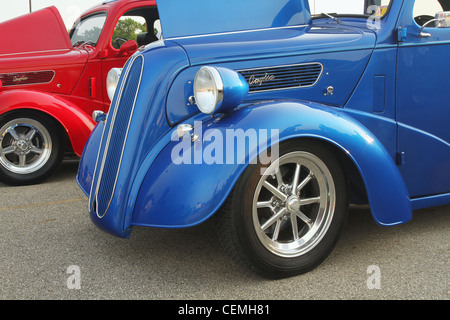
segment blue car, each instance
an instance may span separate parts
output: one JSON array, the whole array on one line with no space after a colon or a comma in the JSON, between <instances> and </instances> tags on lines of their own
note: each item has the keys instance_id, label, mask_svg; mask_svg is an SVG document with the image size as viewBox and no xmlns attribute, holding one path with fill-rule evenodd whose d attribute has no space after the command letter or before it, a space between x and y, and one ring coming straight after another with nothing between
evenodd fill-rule
<instances>
[{"instance_id":1,"label":"blue car","mask_svg":"<svg viewBox=\"0 0 450 320\"><path fill-rule=\"evenodd\" d=\"M267 278L283 278L310 271L324 261L336 244L346 218L349 204L368 204L374 219L379 225L390 226L410 221L413 210L450 203L450 104L447 94L450 69L450 0L352 0L350 8L340 1L318 0L230 0L217 2L208 0L157 0L161 35L158 40L140 48L119 72L114 97L108 114L93 113L97 124L85 146L76 181L88 197L91 221L102 230L123 238L129 237L134 226L166 228L182 228L194 226L214 217L220 242L236 261Z\"/></svg>"}]
</instances>

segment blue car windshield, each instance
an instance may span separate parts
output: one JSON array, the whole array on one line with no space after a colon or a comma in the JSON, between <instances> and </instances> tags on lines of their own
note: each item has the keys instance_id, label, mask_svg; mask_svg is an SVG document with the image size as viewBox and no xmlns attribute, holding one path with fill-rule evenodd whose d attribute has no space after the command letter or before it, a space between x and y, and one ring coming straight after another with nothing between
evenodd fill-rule
<instances>
[{"instance_id":1,"label":"blue car windshield","mask_svg":"<svg viewBox=\"0 0 450 320\"><path fill-rule=\"evenodd\" d=\"M381 16L385 15L390 4L393 0L338 0L340 1L332 0L309 0L310 9L312 15L321 15L322 13L326 13L332 15L363 15L368 16L374 15Z\"/></svg>"},{"instance_id":2,"label":"blue car windshield","mask_svg":"<svg viewBox=\"0 0 450 320\"><path fill-rule=\"evenodd\" d=\"M308 24L311 20L311 16L305 0L215 0L157 0L157 4L162 26L164 38L169 39L169 38L190 36L260 29L296 26Z\"/></svg>"}]
</instances>

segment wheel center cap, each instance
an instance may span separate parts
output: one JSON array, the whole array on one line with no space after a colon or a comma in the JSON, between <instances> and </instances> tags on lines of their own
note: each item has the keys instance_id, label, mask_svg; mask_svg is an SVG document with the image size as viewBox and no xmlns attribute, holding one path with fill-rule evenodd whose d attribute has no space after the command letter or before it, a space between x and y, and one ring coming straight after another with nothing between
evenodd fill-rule
<instances>
[{"instance_id":1,"label":"wheel center cap","mask_svg":"<svg viewBox=\"0 0 450 320\"><path fill-rule=\"evenodd\" d=\"M21 140L17 143L17 145L20 149L22 151L27 151L28 147L28 145L25 141Z\"/></svg>"},{"instance_id":2,"label":"wheel center cap","mask_svg":"<svg viewBox=\"0 0 450 320\"><path fill-rule=\"evenodd\" d=\"M297 213L300 208L300 201L298 197L296 196L292 196L288 198L286 202L286 209L291 213Z\"/></svg>"}]
</instances>

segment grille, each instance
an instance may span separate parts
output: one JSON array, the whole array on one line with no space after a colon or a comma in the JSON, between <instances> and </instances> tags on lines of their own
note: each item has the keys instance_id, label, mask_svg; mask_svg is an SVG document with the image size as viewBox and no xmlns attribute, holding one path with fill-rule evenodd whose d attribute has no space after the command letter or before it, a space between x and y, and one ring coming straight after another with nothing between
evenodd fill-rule
<instances>
[{"instance_id":1,"label":"grille","mask_svg":"<svg viewBox=\"0 0 450 320\"><path fill-rule=\"evenodd\" d=\"M142 56L138 56L131 63L124 74L125 78L120 92L118 92L117 101L109 112L107 123L106 123L101 144L100 151L103 150L103 156L99 156L97 162L94 183L97 186L91 190L95 193L93 199L94 203L93 208L99 217L104 216L108 209L114 192L121 163L126 140L133 113L142 73L143 65L143 60Z\"/></svg>"},{"instance_id":2,"label":"grille","mask_svg":"<svg viewBox=\"0 0 450 320\"><path fill-rule=\"evenodd\" d=\"M285 89L295 88L308 87L315 85L322 73L324 67L319 63L305 63L307 64L290 65L262 68L239 70L237 71L245 78L249 85L249 93Z\"/></svg>"},{"instance_id":3,"label":"grille","mask_svg":"<svg viewBox=\"0 0 450 320\"><path fill-rule=\"evenodd\" d=\"M2 82L4 87L21 85L38 84L42 84L51 82L54 78L55 72L51 70L47 71L42 71L28 72L18 73L0 74L0 79Z\"/></svg>"}]
</instances>

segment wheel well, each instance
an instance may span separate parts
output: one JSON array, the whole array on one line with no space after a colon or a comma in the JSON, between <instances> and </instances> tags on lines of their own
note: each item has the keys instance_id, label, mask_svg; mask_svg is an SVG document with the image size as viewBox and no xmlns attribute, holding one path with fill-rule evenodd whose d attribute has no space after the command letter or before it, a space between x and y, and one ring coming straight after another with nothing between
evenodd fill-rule
<instances>
[{"instance_id":1,"label":"wheel well","mask_svg":"<svg viewBox=\"0 0 450 320\"><path fill-rule=\"evenodd\" d=\"M31 116L32 114L37 115L41 117L45 117L48 120L52 121L59 133L64 136L65 142L65 146L66 152L73 152L73 149L70 140L66 131L61 123L55 118L49 114L39 110L31 109L23 108L25 109L17 109L10 111L7 112L1 115L0 116L0 123L1 125L3 119L11 116L18 115L26 116L27 115Z\"/></svg>"},{"instance_id":2,"label":"wheel well","mask_svg":"<svg viewBox=\"0 0 450 320\"><path fill-rule=\"evenodd\" d=\"M354 161L350 158L346 152L334 144L328 141L317 138L299 138L295 140L304 141L308 141L320 144L325 147L333 153L337 158L346 178L347 187L349 192L349 200L350 204L355 204L360 205L367 204L368 202L367 194L364 182L360 173Z\"/></svg>"}]
</instances>

